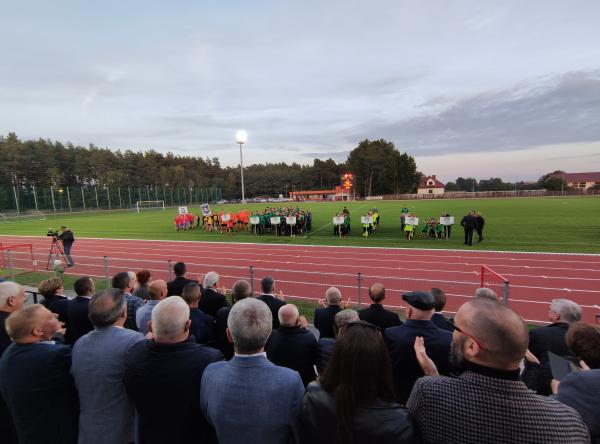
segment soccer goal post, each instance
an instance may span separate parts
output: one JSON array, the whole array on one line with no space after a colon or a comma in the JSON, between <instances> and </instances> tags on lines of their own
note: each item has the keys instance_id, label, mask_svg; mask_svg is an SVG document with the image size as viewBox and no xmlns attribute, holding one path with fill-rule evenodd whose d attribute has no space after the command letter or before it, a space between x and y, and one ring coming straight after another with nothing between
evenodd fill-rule
<instances>
[{"instance_id":1,"label":"soccer goal post","mask_svg":"<svg viewBox=\"0 0 600 444\"><path fill-rule=\"evenodd\" d=\"M140 213L140 211L148 209L160 209L165 210L165 205L164 200L157 200L155 201L137 201L135 207L137 213Z\"/></svg>"},{"instance_id":2,"label":"soccer goal post","mask_svg":"<svg viewBox=\"0 0 600 444\"><path fill-rule=\"evenodd\" d=\"M22 213L0 213L0 223L24 222L29 221L46 220L46 215L40 211L33 210Z\"/></svg>"}]
</instances>

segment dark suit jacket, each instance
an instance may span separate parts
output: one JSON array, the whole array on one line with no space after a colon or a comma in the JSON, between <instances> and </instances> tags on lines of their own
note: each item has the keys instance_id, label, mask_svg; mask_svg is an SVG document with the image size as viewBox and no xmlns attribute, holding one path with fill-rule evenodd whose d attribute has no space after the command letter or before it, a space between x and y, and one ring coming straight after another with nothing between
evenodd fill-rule
<instances>
[{"instance_id":1,"label":"dark suit jacket","mask_svg":"<svg viewBox=\"0 0 600 444\"><path fill-rule=\"evenodd\" d=\"M5 322L10 313L6 312L0 311L0 358L6 348L12 343L11 339L6 331L5 326Z\"/></svg>"},{"instance_id":2,"label":"dark suit jacket","mask_svg":"<svg viewBox=\"0 0 600 444\"><path fill-rule=\"evenodd\" d=\"M334 325L335 315L343 309L339 306L335 305L322 308L315 309L314 320L314 326L318 329L320 334L320 338L335 338Z\"/></svg>"},{"instance_id":3,"label":"dark suit jacket","mask_svg":"<svg viewBox=\"0 0 600 444\"><path fill-rule=\"evenodd\" d=\"M198 283L197 280L192 280L180 276L167 283L168 294L167 296L177 295L180 296L182 292L184 287L189 283L193 282Z\"/></svg>"},{"instance_id":4,"label":"dark suit jacket","mask_svg":"<svg viewBox=\"0 0 600 444\"><path fill-rule=\"evenodd\" d=\"M190 335L194 336L196 343L205 345L213 342L214 338L215 322L214 318L206 314L201 310L197 308L192 308L190 311L190 318L191 322L190 331Z\"/></svg>"},{"instance_id":5,"label":"dark suit jacket","mask_svg":"<svg viewBox=\"0 0 600 444\"><path fill-rule=\"evenodd\" d=\"M273 331L266 345L265 350L268 358L272 363L298 371L305 386L316 378L313 366L316 364L317 354L317 342L315 336L309 331L299 326L291 327L280 326L276 331Z\"/></svg>"},{"instance_id":6,"label":"dark suit jacket","mask_svg":"<svg viewBox=\"0 0 600 444\"><path fill-rule=\"evenodd\" d=\"M229 306L229 304L224 296L211 288L206 288L202 293L202 295L198 305L198 308L208 315L214 318L220 308L227 307Z\"/></svg>"},{"instance_id":7,"label":"dark suit jacket","mask_svg":"<svg viewBox=\"0 0 600 444\"><path fill-rule=\"evenodd\" d=\"M143 340L134 345L126 357L126 367L124 379L125 388L135 404L138 417L138 442L150 444L205 442L212 442L213 433L207 423L200 409L200 383L204 370L208 364L222 360L222 354L217 350L197 344L190 340L172 344L161 344L151 340Z\"/></svg>"},{"instance_id":8,"label":"dark suit jacket","mask_svg":"<svg viewBox=\"0 0 600 444\"><path fill-rule=\"evenodd\" d=\"M286 304L285 302L280 300L276 298L272 295L263 294L257 298L266 303L271 311L272 315L273 326L273 330L276 330L280 325L278 315L279 308Z\"/></svg>"},{"instance_id":9,"label":"dark suit jacket","mask_svg":"<svg viewBox=\"0 0 600 444\"><path fill-rule=\"evenodd\" d=\"M439 373L447 375L450 371L449 354L452 337L452 333L439 329L432 321L408 319L402 326L387 329L384 334L385 340L389 350L393 368L395 391L396 398L401 404L405 404L416 380L425 375L417 361L414 349L415 337L420 336L424 338L427 353L437 366Z\"/></svg>"},{"instance_id":10,"label":"dark suit jacket","mask_svg":"<svg viewBox=\"0 0 600 444\"><path fill-rule=\"evenodd\" d=\"M5 443L10 444L16 444L17 440L16 433L10 412L0 393L0 436ZM5 320L11 313L0 311L0 358L3 353L9 346L12 342L5 329Z\"/></svg>"},{"instance_id":11,"label":"dark suit jacket","mask_svg":"<svg viewBox=\"0 0 600 444\"><path fill-rule=\"evenodd\" d=\"M336 340L332 338L320 338L317 343L317 368L320 374L322 374L326 367L328 363L333 352Z\"/></svg>"},{"instance_id":12,"label":"dark suit jacket","mask_svg":"<svg viewBox=\"0 0 600 444\"><path fill-rule=\"evenodd\" d=\"M370 307L358 311L359 318L364 321L368 322L379 327L383 331L387 328L403 325L397 314L384 308L381 304L371 304Z\"/></svg>"},{"instance_id":13,"label":"dark suit jacket","mask_svg":"<svg viewBox=\"0 0 600 444\"><path fill-rule=\"evenodd\" d=\"M78 296L71 300L68 305L68 328L65 335L66 342L71 345L72 345L82 336L93 330L94 328L88 316L88 307L90 299L86 297Z\"/></svg>"},{"instance_id":14,"label":"dark suit jacket","mask_svg":"<svg viewBox=\"0 0 600 444\"><path fill-rule=\"evenodd\" d=\"M43 305L49 310L57 314L60 321L68 325L68 313L69 299L64 296L55 294L45 297L41 303Z\"/></svg>"},{"instance_id":15,"label":"dark suit jacket","mask_svg":"<svg viewBox=\"0 0 600 444\"><path fill-rule=\"evenodd\" d=\"M24 345L12 344L5 352L0 360L0 389L3 398L12 413L20 444L59 443L77 443L79 410L78 398L73 379L70 375L71 359L71 347L46 343L35 343Z\"/></svg>"},{"instance_id":16,"label":"dark suit jacket","mask_svg":"<svg viewBox=\"0 0 600 444\"><path fill-rule=\"evenodd\" d=\"M215 319L215 339L214 346L220 350L223 354L226 360L231 359L234 355L234 348L232 343L228 340L226 332L228 316L231 309L231 307L225 307L218 310L217 315Z\"/></svg>"},{"instance_id":17,"label":"dark suit jacket","mask_svg":"<svg viewBox=\"0 0 600 444\"><path fill-rule=\"evenodd\" d=\"M550 383L552 378L552 374L550 369L548 351L550 351L560 356L570 356L570 352L566 344L565 337L570 324L559 322L531 330L529 334L529 350L540 360L540 365L530 363L525 360L525 367L523 372L521 378L529 388L537 392L538 394L548 396L551 392Z\"/></svg>"},{"instance_id":18,"label":"dark suit jacket","mask_svg":"<svg viewBox=\"0 0 600 444\"><path fill-rule=\"evenodd\" d=\"M461 226L462 226L466 229L473 229L476 227L477 223L476 217L472 215L466 215L462 218L461 222Z\"/></svg>"},{"instance_id":19,"label":"dark suit jacket","mask_svg":"<svg viewBox=\"0 0 600 444\"><path fill-rule=\"evenodd\" d=\"M437 312L433 314L432 321L438 328L451 332L453 331L453 330L445 316L442 315L444 314L438 313Z\"/></svg>"},{"instance_id":20,"label":"dark suit jacket","mask_svg":"<svg viewBox=\"0 0 600 444\"><path fill-rule=\"evenodd\" d=\"M594 369L587 371L573 372L567 375L560 383L556 399L561 402L577 410L586 424L592 438L596 440L591 442L600 442L600 418L599 409L600 389L600 369Z\"/></svg>"}]
</instances>

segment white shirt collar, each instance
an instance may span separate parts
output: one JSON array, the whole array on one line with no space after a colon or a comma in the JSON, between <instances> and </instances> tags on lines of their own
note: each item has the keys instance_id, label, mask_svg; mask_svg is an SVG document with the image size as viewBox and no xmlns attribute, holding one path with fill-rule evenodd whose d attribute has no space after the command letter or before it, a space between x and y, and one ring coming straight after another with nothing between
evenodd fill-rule
<instances>
[{"instance_id":1,"label":"white shirt collar","mask_svg":"<svg viewBox=\"0 0 600 444\"><path fill-rule=\"evenodd\" d=\"M263 356L266 358L266 352L259 352L261 353L251 354L241 354L235 353L236 358L237 357L244 358L258 357Z\"/></svg>"}]
</instances>

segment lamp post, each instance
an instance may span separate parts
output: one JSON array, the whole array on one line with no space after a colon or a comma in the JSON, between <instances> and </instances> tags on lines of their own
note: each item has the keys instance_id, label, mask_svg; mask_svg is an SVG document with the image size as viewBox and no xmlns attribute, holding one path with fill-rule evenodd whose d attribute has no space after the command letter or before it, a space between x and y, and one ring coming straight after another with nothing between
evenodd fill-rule
<instances>
[{"instance_id":1,"label":"lamp post","mask_svg":"<svg viewBox=\"0 0 600 444\"><path fill-rule=\"evenodd\" d=\"M242 203L246 203L245 198L244 181L243 168L243 164L242 145L247 142L247 132L243 130L239 130L236 134L236 143L238 143L240 147L240 163L241 183L242 199Z\"/></svg>"}]
</instances>

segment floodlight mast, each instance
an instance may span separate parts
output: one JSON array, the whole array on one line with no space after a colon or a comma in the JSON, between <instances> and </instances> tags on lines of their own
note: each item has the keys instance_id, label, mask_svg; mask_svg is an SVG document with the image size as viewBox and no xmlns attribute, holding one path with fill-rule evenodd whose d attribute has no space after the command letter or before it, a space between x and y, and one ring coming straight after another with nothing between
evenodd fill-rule
<instances>
[{"instance_id":1,"label":"floodlight mast","mask_svg":"<svg viewBox=\"0 0 600 444\"><path fill-rule=\"evenodd\" d=\"M242 149L242 145L247 142L247 132L243 130L239 130L236 134L236 143L238 143L240 147L240 165L241 183L242 199L242 203L246 203L245 197L244 182L243 160Z\"/></svg>"}]
</instances>

